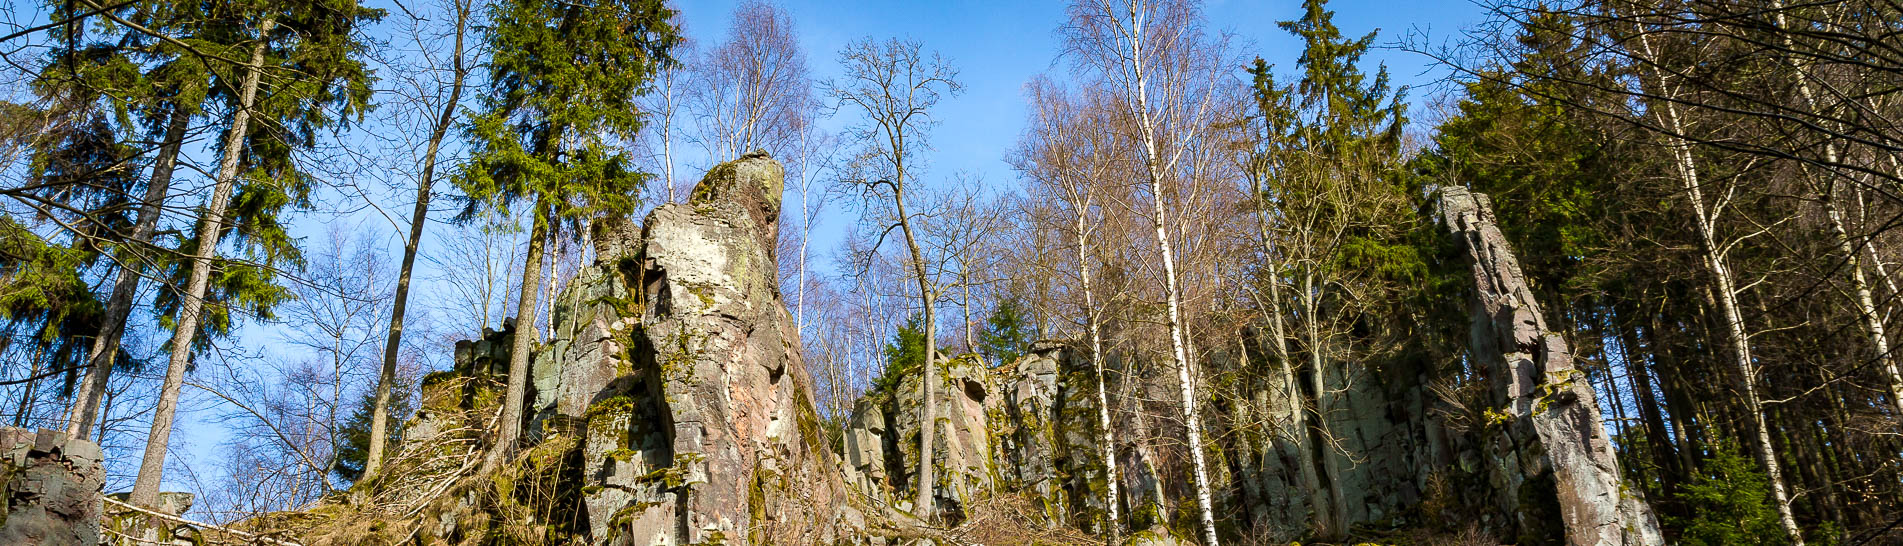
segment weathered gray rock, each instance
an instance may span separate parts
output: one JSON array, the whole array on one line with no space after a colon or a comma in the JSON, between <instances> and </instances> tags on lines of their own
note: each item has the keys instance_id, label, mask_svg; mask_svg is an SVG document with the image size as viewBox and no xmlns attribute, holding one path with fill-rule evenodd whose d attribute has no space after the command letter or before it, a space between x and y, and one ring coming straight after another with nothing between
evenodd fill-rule
<instances>
[{"instance_id":1,"label":"weathered gray rock","mask_svg":"<svg viewBox=\"0 0 1903 546\"><path fill-rule=\"evenodd\" d=\"M997 438L997 463L1003 480L1000 488L1015 492L1032 493L1047 523L1101 532L1107 519L1107 477L1100 447L1104 437L1097 421L1094 370L1080 351L1063 342L1043 341L1033 344L1028 353L1001 370L1001 397L992 411ZM1125 479L1144 475L1140 470Z\"/></svg>"},{"instance_id":2,"label":"weathered gray rock","mask_svg":"<svg viewBox=\"0 0 1903 546\"><path fill-rule=\"evenodd\" d=\"M891 486L887 479L884 439L888 432L884 415L884 409L869 399L862 398L855 403L853 411L849 418L844 440L845 471L848 482L859 490L875 498L889 498Z\"/></svg>"},{"instance_id":3,"label":"weathered gray rock","mask_svg":"<svg viewBox=\"0 0 1903 546\"><path fill-rule=\"evenodd\" d=\"M993 490L992 423L986 407L994 386L981 360L972 355L949 358L940 355L935 376L939 383L936 393L938 424L934 451L935 479L934 492L935 516L949 522L961 521L971 503ZM912 505L916 484L922 408L920 375L914 374L902 378L889 398L882 397L874 402L883 414L881 421L888 428L880 437L888 488L863 491L904 511L919 512ZM869 438L874 435L870 429L855 426L848 434Z\"/></svg>"},{"instance_id":4,"label":"weathered gray rock","mask_svg":"<svg viewBox=\"0 0 1903 546\"><path fill-rule=\"evenodd\" d=\"M858 536L867 525L861 510L849 503L840 461L826 448L795 333L778 291L774 247L783 170L772 158L759 152L712 168L686 204L665 205L651 213L637 236L622 220L608 220L593 226L598 257L557 300L553 335L534 363L536 427L546 438L578 433L583 482L581 491L590 537L595 544L830 543Z\"/></svg>"},{"instance_id":5,"label":"weathered gray rock","mask_svg":"<svg viewBox=\"0 0 1903 546\"><path fill-rule=\"evenodd\" d=\"M49 430L32 431L18 428L0 428L0 518L0 544L28 546L39 545L92 545L99 544L103 511L103 472L99 447L90 441L70 439L63 433Z\"/></svg>"},{"instance_id":6,"label":"weathered gray rock","mask_svg":"<svg viewBox=\"0 0 1903 546\"><path fill-rule=\"evenodd\" d=\"M1471 344L1473 355L1487 371L1495 401L1513 420L1493 443L1498 501L1506 512L1518 515L1522 535L1546 526L1531 516L1541 512L1527 502L1556 502L1559 522L1569 544L1661 544L1663 540L1651 509L1622 485L1616 460L1591 386L1574 364L1565 340L1548 328L1507 241L1496 226L1488 197L1457 187L1442 188L1439 211L1446 228L1454 235L1471 262L1473 283ZM1550 492L1552 497L1519 494L1523 491Z\"/></svg>"}]
</instances>

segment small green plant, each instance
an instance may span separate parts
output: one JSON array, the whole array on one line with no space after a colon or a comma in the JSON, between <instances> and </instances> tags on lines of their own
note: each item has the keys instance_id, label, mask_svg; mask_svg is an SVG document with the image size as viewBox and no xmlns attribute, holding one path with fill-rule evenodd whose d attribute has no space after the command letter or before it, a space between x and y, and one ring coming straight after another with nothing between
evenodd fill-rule
<instances>
[{"instance_id":1,"label":"small green plant","mask_svg":"<svg viewBox=\"0 0 1903 546\"><path fill-rule=\"evenodd\" d=\"M1679 543L1688 546L1746 544L1783 544L1788 542L1779 526L1777 514L1769 501L1769 481L1753 461L1741 454L1732 442L1719 442L1717 450L1684 487L1678 500L1686 506L1688 516L1667 518L1667 526L1679 528Z\"/></svg>"},{"instance_id":2,"label":"small green plant","mask_svg":"<svg viewBox=\"0 0 1903 546\"><path fill-rule=\"evenodd\" d=\"M1510 413L1495 409L1486 409L1483 413L1485 423L1489 426L1503 426L1513 421L1514 417Z\"/></svg>"}]
</instances>

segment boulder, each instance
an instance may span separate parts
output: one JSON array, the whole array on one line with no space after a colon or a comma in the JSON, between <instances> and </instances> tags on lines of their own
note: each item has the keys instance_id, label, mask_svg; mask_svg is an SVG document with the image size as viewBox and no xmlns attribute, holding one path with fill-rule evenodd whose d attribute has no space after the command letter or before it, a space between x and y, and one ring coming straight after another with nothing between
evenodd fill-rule
<instances>
[{"instance_id":1,"label":"boulder","mask_svg":"<svg viewBox=\"0 0 1903 546\"><path fill-rule=\"evenodd\" d=\"M28 546L43 545L94 545L100 542L103 507L104 474L99 446L89 441L68 438L63 432L6 427L0 429L0 494L0 544ZM184 506L190 506L188 495Z\"/></svg>"}]
</instances>

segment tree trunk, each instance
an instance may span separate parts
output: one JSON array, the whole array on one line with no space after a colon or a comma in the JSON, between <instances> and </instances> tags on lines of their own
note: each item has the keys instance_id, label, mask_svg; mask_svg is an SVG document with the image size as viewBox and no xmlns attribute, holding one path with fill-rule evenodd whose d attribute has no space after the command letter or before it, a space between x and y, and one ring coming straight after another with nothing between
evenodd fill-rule
<instances>
[{"instance_id":1,"label":"tree trunk","mask_svg":"<svg viewBox=\"0 0 1903 546\"><path fill-rule=\"evenodd\" d=\"M1691 206L1704 260L1711 273L1715 290L1714 299L1721 311L1728 339L1733 348L1734 365L1740 378L1744 403L1755 431L1757 454L1770 482L1781 526L1795 546L1804 546L1802 533L1796 522L1776 451L1772 443L1756 386L1757 369L1750 352L1750 342L1736 298L1735 280L1727 267L1713 231L1713 219L1707 212L1698 171L1688 143L1680 135L1685 134L1674 96L1661 71L1655 64L1651 70L1659 94L1666 98L1659 104L1665 112L1655 112L1671 133L1667 136L1685 196ZM1648 34L1640 33L1639 39L1647 59L1657 59Z\"/></svg>"},{"instance_id":2,"label":"tree trunk","mask_svg":"<svg viewBox=\"0 0 1903 546\"><path fill-rule=\"evenodd\" d=\"M154 162L152 172L132 235L115 254L120 267L99 333L92 344L88 355L87 372L74 395L66 431L71 438L90 439L103 391L107 385L132 308L147 260L142 252L151 239L161 216L171 180L176 170L178 156L182 147L190 116L181 106L174 104L160 151Z\"/></svg>"},{"instance_id":3,"label":"tree trunk","mask_svg":"<svg viewBox=\"0 0 1903 546\"><path fill-rule=\"evenodd\" d=\"M1670 440L1659 405L1653 390L1653 383L1649 376L1648 363L1638 356L1637 336L1632 328L1619 324L1615 321L1611 327L1616 330L1628 372L1633 383L1633 390L1637 393L1638 409L1653 458L1653 462L1663 467L1661 474L1663 491L1671 495L1676 489L1676 480L1684 470L1678 466L1677 447Z\"/></svg>"},{"instance_id":4,"label":"tree trunk","mask_svg":"<svg viewBox=\"0 0 1903 546\"><path fill-rule=\"evenodd\" d=\"M900 227L912 259L924 320L925 353L921 376L922 400L920 430L920 457L914 511L920 518L930 521L935 511L934 492L935 482L933 461L937 414L936 387L938 378L936 372L936 325L934 304L936 297L927 274L925 261L910 224L905 205L903 174L900 170L899 181L891 184Z\"/></svg>"},{"instance_id":5,"label":"tree trunk","mask_svg":"<svg viewBox=\"0 0 1903 546\"><path fill-rule=\"evenodd\" d=\"M972 319L971 310L971 301L970 280L965 257L961 256L959 259L961 288L963 292L963 314L967 346L966 352L977 352L975 338L975 324Z\"/></svg>"},{"instance_id":6,"label":"tree trunk","mask_svg":"<svg viewBox=\"0 0 1903 546\"><path fill-rule=\"evenodd\" d=\"M1270 235L1266 201L1261 183L1261 173L1253 173L1249 175L1253 191L1252 199L1264 200L1256 208L1259 242L1264 253L1263 267L1270 271L1268 280L1270 295L1267 304L1273 347L1281 368L1282 389L1287 400L1299 403L1303 400L1287 344L1288 331L1282 309L1280 267ZM1305 486L1311 494L1310 504L1313 511L1313 528L1319 536L1331 536L1334 531L1329 505L1325 505L1313 452L1302 448L1298 454L1298 470ZM1316 445L1307 440L1310 434L1306 403L1291 412L1292 421L1287 428L1293 432L1286 435L1303 447ZM1311 335L1311 351L1317 341Z\"/></svg>"},{"instance_id":7,"label":"tree trunk","mask_svg":"<svg viewBox=\"0 0 1903 546\"><path fill-rule=\"evenodd\" d=\"M524 263L506 387L498 427L497 441L482 467L482 473L494 472L514 451L521 432L530 366L536 342L535 326L539 305L544 248L551 228L549 220L550 208L538 200L533 211L534 216Z\"/></svg>"},{"instance_id":8,"label":"tree trunk","mask_svg":"<svg viewBox=\"0 0 1903 546\"><path fill-rule=\"evenodd\" d=\"M237 172L259 84L266 45L275 24L274 17L267 17L260 23L256 43L253 47L242 85L239 101L223 144L223 153L213 192L198 230L199 240L191 260L192 270L185 293L181 297L168 366L153 419L139 472L129 499L131 505L148 508L155 507L184 374L190 361L194 336L197 332L209 286L212 262L223 226L225 212L236 184Z\"/></svg>"},{"instance_id":9,"label":"tree trunk","mask_svg":"<svg viewBox=\"0 0 1903 546\"><path fill-rule=\"evenodd\" d=\"M1181 316L1180 294L1170 237L1168 232L1162 169L1155 122L1149 109L1142 24L1137 13L1137 5L1133 2L1128 8L1132 27L1130 36L1131 70L1134 96L1130 104L1139 125L1145 171L1152 198L1151 222L1163 267L1167 313L1167 326L1170 333L1171 354L1177 369L1182 402L1182 417L1186 428L1197 502L1206 546L1221 544L1215 528L1211 493L1204 454L1200 414L1196 406L1194 376L1187 352Z\"/></svg>"},{"instance_id":10,"label":"tree trunk","mask_svg":"<svg viewBox=\"0 0 1903 546\"><path fill-rule=\"evenodd\" d=\"M1887 380L1892 407L1899 415L1903 415L1903 376L1890 349L1890 345L1882 318L1876 309L1858 252L1847 231L1843 215L1835 200L1835 173L1826 172L1819 192L1826 214L1832 238L1843 255L1858 311L1875 352L1874 358L1881 363ZM1822 115L1807 72L1798 60L1787 55L1783 58L1791 68L1803 102L1813 115ZM1796 51L1790 33L1781 31L1788 25L1784 13L1785 6L1781 0L1771 1L1777 27L1786 51ZM1840 165L1840 156L1835 141L1825 140L1824 147L1827 165Z\"/></svg>"},{"instance_id":11,"label":"tree trunk","mask_svg":"<svg viewBox=\"0 0 1903 546\"><path fill-rule=\"evenodd\" d=\"M13 427L27 427L29 414L33 411L37 387L40 382L39 376L43 366L45 349L43 344L35 348L34 353L31 359L30 370L24 388L24 394L19 401L13 421Z\"/></svg>"},{"instance_id":12,"label":"tree trunk","mask_svg":"<svg viewBox=\"0 0 1903 546\"><path fill-rule=\"evenodd\" d=\"M1301 292L1306 319L1305 326L1308 342L1310 388L1312 392L1313 419L1309 432L1308 452L1304 458L1304 479L1313 478L1307 482L1319 534L1326 537L1340 537L1346 533L1346 511L1339 485L1341 472L1338 460L1332 453L1333 438L1328 419L1330 409L1325 360L1326 344L1319 325L1319 291L1313 270L1304 273L1303 288Z\"/></svg>"},{"instance_id":13,"label":"tree trunk","mask_svg":"<svg viewBox=\"0 0 1903 546\"><path fill-rule=\"evenodd\" d=\"M389 429L391 392L393 387L414 262L419 250L423 229L427 221L428 209L440 147L449 129L453 126L466 72L463 61L463 42L467 8L459 2L457 9L457 30L452 52L454 56L451 88L427 144L422 171L418 181L417 195L393 301L392 314L375 395L368 450L361 480L368 481L376 476L382 465Z\"/></svg>"},{"instance_id":14,"label":"tree trunk","mask_svg":"<svg viewBox=\"0 0 1903 546\"><path fill-rule=\"evenodd\" d=\"M1106 392L1103 354L1101 346L1100 314L1094 296L1090 267L1086 250L1088 244L1085 205L1080 204L1075 226L1076 230L1078 262L1091 354L1091 360L1096 381L1097 420L1102 434L1100 441L1100 455L1105 466L1107 488L1105 493L1107 509L1106 544L1116 544L1121 534L1121 520L1119 512L1119 478L1115 449L1116 436L1109 417L1108 398Z\"/></svg>"}]
</instances>

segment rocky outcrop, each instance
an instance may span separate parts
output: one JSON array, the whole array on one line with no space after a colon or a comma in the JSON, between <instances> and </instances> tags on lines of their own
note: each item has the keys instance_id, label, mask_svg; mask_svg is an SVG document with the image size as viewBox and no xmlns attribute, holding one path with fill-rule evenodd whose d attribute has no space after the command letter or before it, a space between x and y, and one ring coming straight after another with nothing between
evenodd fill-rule
<instances>
[{"instance_id":1,"label":"rocky outcrop","mask_svg":"<svg viewBox=\"0 0 1903 546\"><path fill-rule=\"evenodd\" d=\"M1108 479L1099 448L1103 435L1096 419L1095 380L1088 361L1066 343L1045 341L1034 344L1026 354L1001 370L1001 395L992 409L1002 487L1032 496L1046 521L1054 525L1066 525L1094 532L1106 532ZM1126 492L1137 483L1124 486Z\"/></svg>"},{"instance_id":2,"label":"rocky outcrop","mask_svg":"<svg viewBox=\"0 0 1903 546\"><path fill-rule=\"evenodd\" d=\"M1027 355L998 368L988 369L974 354L941 359L938 374L939 449L935 455L935 518L952 525L968 519L974 504L991 495L1005 494L1029 498L1042 525L1101 532L1106 518L1107 479L1097 446L1101 433L1095 422L1094 386L1086 362L1064 343L1048 341L1035 344ZM921 409L919 373L902 377L891 390L876 390L857 404L844 432L848 481L862 494L909 511L915 485ZM1141 482L1148 473L1132 472L1124 476ZM1143 464L1132 450L1134 465Z\"/></svg>"},{"instance_id":3,"label":"rocky outcrop","mask_svg":"<svg viewBox=\"0 0 1903 546\"><path fill-rule=\"evenodd\" d=\"M1438 212L1470 261L1473 280L1471 350L1489 380L1494 404L1503 409L1508 421L1489 443L1493 456L1490 471L1498 490L1493 498L1504 512L1517 515L1522 536L1552 536L1550 530L1562 531L1568 544L1661 544L1663 540L1650 507L1623 486L1612 446L1600 420L1601 412L1583 372L1574 367L1568 346L1559 335L1549 330L1507 241L1496 226L1487 196L1452 187L1442 189ZM1534 505L1549 503L1557 509L1558 529L1537 517L1545 511Z\"/></svg>"},{"instance_id":4,"label":"rocky outcrop","mask_svg":"<svg viewBox=\"0 0 1903 546\"><path fill-rule=\"evenodd\" d=\"M0 429L0 544L28 546L37 545L94 545L100 542L104 498L102 492L104 478L100 448L92 442L68 438L64 433L48 430L36 431L7 427Z\"/></svg>"},{"instance_id":5,"label":"rocky outcrop","mask_svg":"<svg viewBox=\"0 0 1903 546\"><path fill-rule=\"evenodd\" d=\"M639 227L624 218L599 219L591 228L597 256L554 302L550 336L533 357L526 427L531 446L501 473L436 486L474 467L476 448L488 442L506 371L513 327L456 345L455 369L424 378L422 406L373 498L426 521L414 540L480 543L525 535L600 545L705 544L872 544L957 534L923 529L911 517L919 438L929 428L937 437L932 515L939 525L972 527L1033 520L1017 531L1107 533L1109 502L1116 502L1131 544L1192 543L1182 455L1162 392L1140 353L1111 351L1113 423L1118 436L1114 462L1102 460L1094 365L1068 342L1036 342L1023 357L993 368L974 356L941 357L935 370L886 379L835 421L836 437L815 410L796 332L780 298L774 249L782 171L762 153L714 167L685 203L660 206ZM1244 372L1210 379L1213 479L1227 532L1269 542L1345 538L1360 529L1456 524L1519 543L1658 544L1657 524L1641 500L1625 494L1591 390L1558 336L1550 334L1483 197L1444 189L1439 214L1473 267L1471 358L1492 398L1464 406L1487 412L1481 419L1454 419L1432 362L1408 359L1320 366L1271 360L1253 340L1199 351L1209 368ZM1108 499L1108 464L1118 468L1119 499ZM935 404L939 421L927 428L918 417L926 403ZM937 381L936 400L920 399L924 380Z\"/></svg>"},{"instance_id":6,"label":"rocky outcrop","mask_svg":"<svg viewBox=\"0 0 1903 546\"><path fill-rule=\"evenodd\" d=\"M937 364L937 434L935 451L934 517L949 522L961 521L970 503L992 491L996 484L992 453L993 437L987 404L996 389L984 364L972 355L950 358L940 355ZM914 506L922 409L920 375L909 373L887 388L876 388L856 405L844 431L847 477L861 495L905 512L919 513Z\"/></svg>"},{"instance_id":7,"label":"rocky outcrop","mask_svg":"<svg viewBox=\"0 0 1903 546\"><path fill-rule=\"evenodd\" d=\"M588 538L595 544L832 543L868 532L864 514L849 502L840 462L825 444L795 332L778 294L774 248L783 170L766 154L753 154L712 168L686 203L665 205L652 212L637 235L623 220L607 220L595 226L598 258L562 295L556 307L554 334L534 360L533 431L545 438L577 435Z\"/></svg>"}]
</instances>

